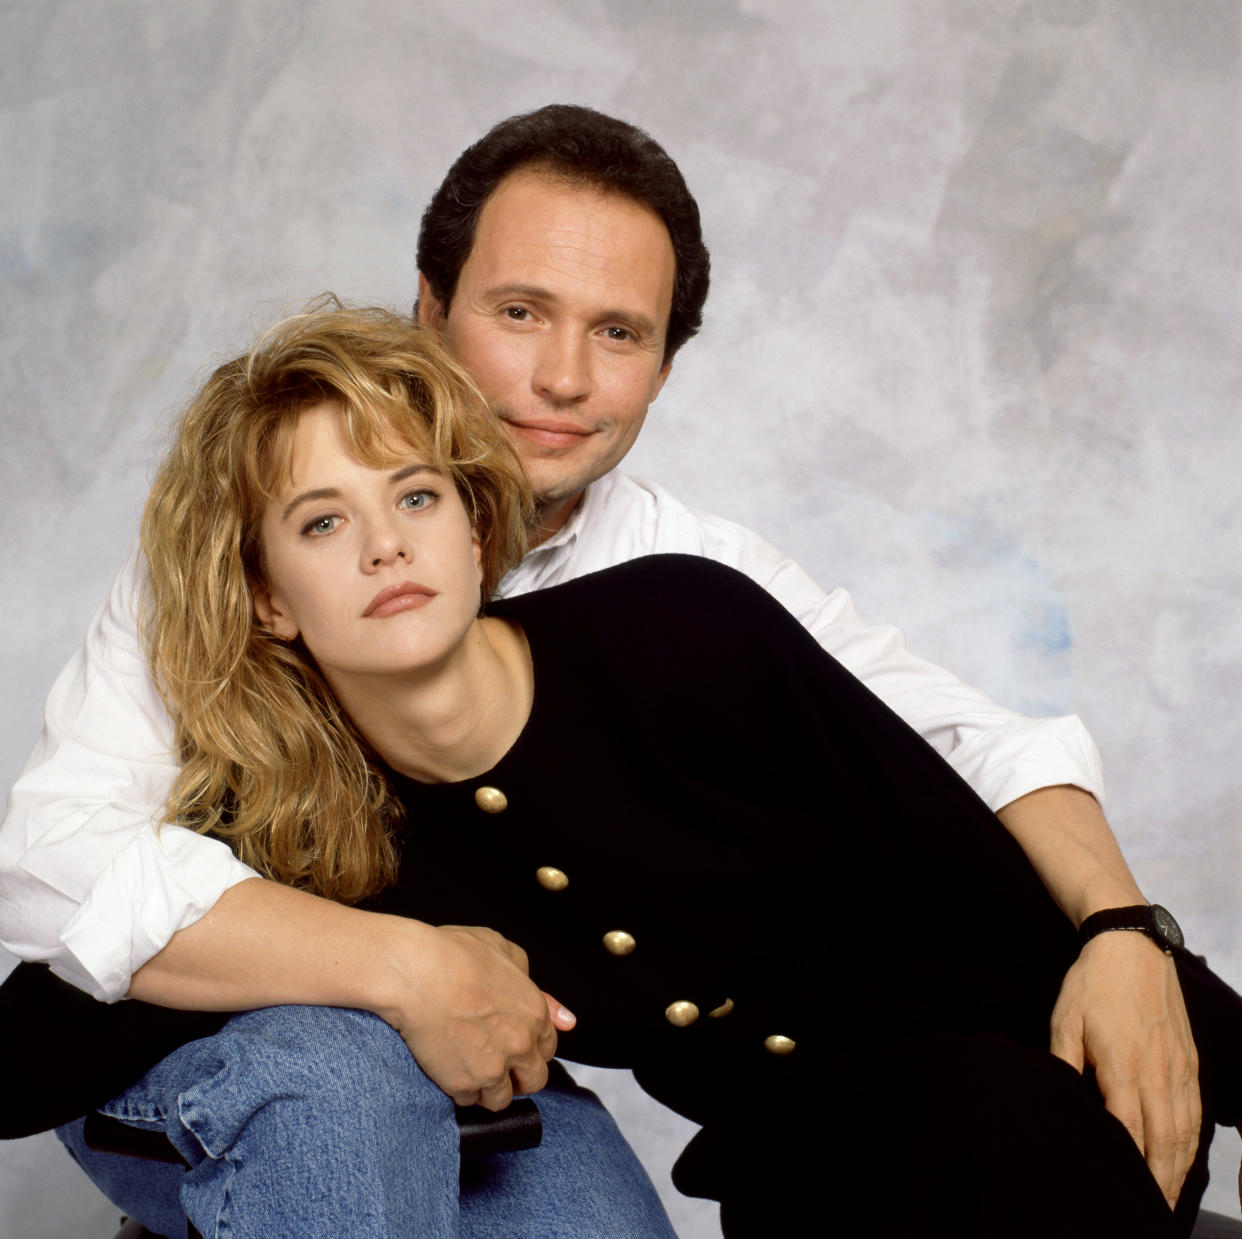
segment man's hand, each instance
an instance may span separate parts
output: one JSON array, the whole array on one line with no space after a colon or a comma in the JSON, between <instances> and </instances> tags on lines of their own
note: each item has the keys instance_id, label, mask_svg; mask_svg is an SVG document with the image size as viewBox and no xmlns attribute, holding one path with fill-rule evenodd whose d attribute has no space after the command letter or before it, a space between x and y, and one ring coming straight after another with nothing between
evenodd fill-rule
<instances>
[{"instance_id":1,"label":"man's hand","mask_svg":"<svg viewBox=\"0 0 1242 1239\"><path fill-rule=\"evenodd\" d=\"M424 1072L459 1105L479 1104L494 1112L507 1106L515 1094L534 1093L548 1082L547 1062L556 1054L557 1030L572 1029L576 1017L529 981L527 956L521 948L487 928L451 926L433 927L410 921L403 925L415 939L409 951L400 951L400 969L407 974L387 1005L372 1008L400 1032Z\"/></svg>"},{"instance_id":2,"label":"man's hand","mask_svg":"<svg viewBox=\"0 0 1242 1239\"><path fill-rule=\"evenodd\" d=\"M1197 1055L1173 960L1142 933L1111 930L1091 939L1066 975L1052 1017L1050 1050L1081 1072L1090 1061L1107 1109L1126 1125L1171 1207L1175 1204L1198 1145L1201 1116Z\"/></svg>"},{"instance_id":3,"label":"man's hand","mask_svg":"<svg viewBox=\"0 0 1242 1239\"><path fill-rule=\"evenodd\" d=\"M575 1017L530 982L525 952L493 931L479 928L436 927L408 918L350 908L258 877L232 886L203 918L177 933L164 948L133 975L130 997L180 1009L234 1011L290 1003L348 1007L372 1011L397 1029L428 1076L459 1104L481 1104L494 1111L505 1107L515 1092L535 1092L547 1082L547 1062L555 1052L557 1031L573 1028Z\"/></svg>"}]
</instances>

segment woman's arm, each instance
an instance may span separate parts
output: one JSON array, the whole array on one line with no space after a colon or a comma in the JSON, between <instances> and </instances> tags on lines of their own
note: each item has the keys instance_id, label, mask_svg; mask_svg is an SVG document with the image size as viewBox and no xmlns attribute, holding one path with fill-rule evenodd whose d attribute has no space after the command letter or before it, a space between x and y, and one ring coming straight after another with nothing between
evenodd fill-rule
<instances>
[{"instance_id":1,"label":"woman's arm","mask_svg":"<svg viewBox=\"0 0 1242 1239\"><path fill-rule=\"evenodd\" d=\"M478 927L432 926L411 919L354 909L256 877L229 889L200 921L174 935L167 946L135 973L128 996L162 1006L196 1010L239 1010L287 1003L339 1006L370 1010L397 1029L427 1075L459 1105L480 1104L491 1110L504 1109L514 1094L536 1092L547 1082L546 1064L556 1051L557 1029L572 1029L575 1017L530 982L525 952L493 931Z\"/></svg>"}]
</instances>

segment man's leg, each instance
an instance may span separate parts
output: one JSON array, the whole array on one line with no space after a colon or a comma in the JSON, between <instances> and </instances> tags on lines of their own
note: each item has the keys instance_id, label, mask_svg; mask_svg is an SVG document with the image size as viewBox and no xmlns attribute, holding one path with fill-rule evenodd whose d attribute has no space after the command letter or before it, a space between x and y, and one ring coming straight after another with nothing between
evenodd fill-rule
<instances>
[{"instance_id":1,"label":"man's leg","mask_svg":"<svg viewBox=\"0 0 1242 1239\"><path fill-rule=\"evenodd\" d=\"M799 1216L811 1216L824 1232L901 1239L994 1239L1094 1239L1118 1234L1134 1239L1171 1239L1189 1234L1206 1178L1201 1161L1188 1185L1186 1207L1174 1218L1126 1129L1105 1110L1093 1087L1068 1065L1049 1054L994 1035L947 1034L909 1037L829 1064L822 1088L795 1103L783 1098L717 1142L715 1153L725 1239L757 1239L809 1230L796 1225Z\"/></svg>"}]
</instances>

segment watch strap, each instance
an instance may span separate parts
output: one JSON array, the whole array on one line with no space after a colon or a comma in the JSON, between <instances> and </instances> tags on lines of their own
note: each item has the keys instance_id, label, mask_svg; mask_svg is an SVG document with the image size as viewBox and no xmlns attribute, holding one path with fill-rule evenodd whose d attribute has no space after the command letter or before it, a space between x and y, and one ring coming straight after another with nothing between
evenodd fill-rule
<instances>
[{"instance_id":1,"label":"watch strap","mask_svg":"<svg viewBox=\"0 0 1242 1239\"><path fill-rule=\"evenodd\" d=\"M1136 905L1100 910L1086 917L1079 928L1080 947L1101 933L1116 930L1126 930L1142 932L1169 954L1173 947L1183 946L1183 938L1179 927L1171 914L1158 905Z\"/></svg>"}]
</instances>

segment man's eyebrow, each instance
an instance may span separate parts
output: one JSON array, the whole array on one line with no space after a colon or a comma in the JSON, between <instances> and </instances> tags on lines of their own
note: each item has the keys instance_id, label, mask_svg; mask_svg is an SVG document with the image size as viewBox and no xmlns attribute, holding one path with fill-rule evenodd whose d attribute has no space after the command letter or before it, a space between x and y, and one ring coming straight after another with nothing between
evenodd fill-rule
<instances>
[{"instance_id":1,"label":"man's eyebrow","mask_svg":"<svg viewBox=\"0 0 1242 1239\"><path fill-rule=\"evenodd\" d=\"M296 508L305 503L325 499L339 498L341 493L337 488L326 487L309 490L296 496L286 505L280 520L287 520ZM441 471L427 463L413 463L395 470L389 477L390 484L398 483L410 477L424 472L442 477Z\"/></svg>"},{"instance_id":2,"label":"man's eyebrow","mask_svg":"<svg viewBox=\"0 0 1242 1239\"><path fill-rule=\"evenodd\" d=\"M514 283L493 286L485 289L483 295L486 300L502 300L511 297L556 303L559 299L551 290L538 286ZM642 335L655 335L659 326L645 314L619 308L606 308L595 316L601 321L615 320L633 327Z\"/></svg>"},{"instance_id":3,"label":"man's eyebrow","mask_svg":"<svg viewBox=\"0 0 1242 1239\"><path fill-rule=\"evenodd\" d=\"M527 298L535 300L554 301L559 300L551 290L544 287L519 283L508 283L492 286L484 290L483 296L491 299L512 297Z\"/></svg>"}]
</instances>

